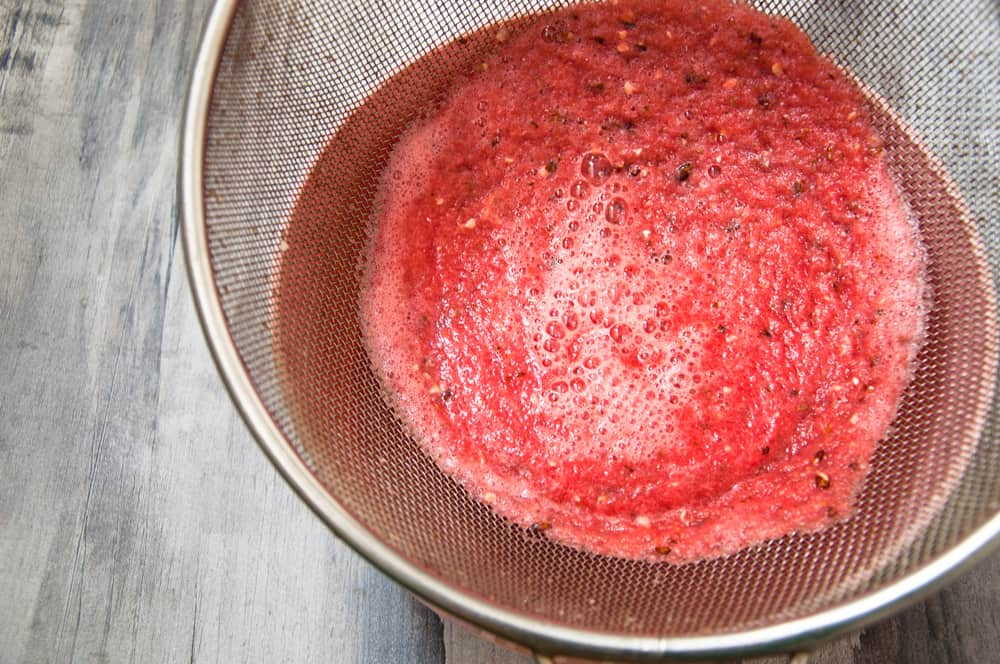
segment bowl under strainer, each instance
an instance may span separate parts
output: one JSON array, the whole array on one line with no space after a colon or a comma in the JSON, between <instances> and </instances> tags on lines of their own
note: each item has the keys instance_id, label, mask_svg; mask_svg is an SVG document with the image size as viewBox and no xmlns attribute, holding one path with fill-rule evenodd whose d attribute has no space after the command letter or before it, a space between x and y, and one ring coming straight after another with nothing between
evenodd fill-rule
<instances>
[{"instance_id":1,"label":"bowl under strainer","mask_svg":"<svg viewBox=\"0 0 1000 664\"><path fill-rule=\"evenodd\" d=\"M720 559L682 566L621 560L578 552L507 523L470 498L422 452L385 405L363 349L358 316L359 258L381 170L396 138L420 109L491 45L474 31L497 21L538 12L556 4L534 1L478 3L446 8L428 0L385 3L278 0L220 0L212 13L196 67L185 122L181 175L184 233L192 284L209 342L236 402L271 459L320 516L359 552L398 581L447 613L540 652L650 661L664 656L698 658L798 648L884 614L984 553L1000 531L1000 446L997 441L997 338L995 275L1000 257L997 109L1000 103L1000 11L991 0L943 5L921 1L863 5L795 1L762 3L764 9L789 16L869 90L874 118L886 141L888 161L920 225L928 253L928 278L934 299L924 347L892 433L877 450L854 517L822 533L790 536ZM467 35L463 49L405 66L459 35ZM309 174L325 149L327 169Z\"/></svg>"}]
</instances>

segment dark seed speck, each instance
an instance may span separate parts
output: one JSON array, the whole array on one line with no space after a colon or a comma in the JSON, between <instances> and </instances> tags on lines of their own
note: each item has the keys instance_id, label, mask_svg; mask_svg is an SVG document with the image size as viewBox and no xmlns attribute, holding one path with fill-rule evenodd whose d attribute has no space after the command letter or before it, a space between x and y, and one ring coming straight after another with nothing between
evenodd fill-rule
<instances>
[{"instance_id":1,"label":"dark seed speck","mask_svg":"<svg viewBox=\"0 0 1000 664\"><path fill-rule=\"evenodd\" d=\"M693 171L693 166L691 162L686 162L677 167L676 174L676 179L680 182L684 182L689 178Z\"/></svg>"}]
</instances>

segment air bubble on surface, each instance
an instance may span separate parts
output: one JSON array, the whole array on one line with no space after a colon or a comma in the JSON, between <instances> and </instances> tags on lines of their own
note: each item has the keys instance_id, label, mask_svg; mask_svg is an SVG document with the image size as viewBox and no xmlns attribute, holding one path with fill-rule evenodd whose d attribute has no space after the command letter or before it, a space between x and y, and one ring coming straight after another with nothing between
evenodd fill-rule
<instances>
[{"instance_id":1,"label":"air bubble on surface","mask_svg":"<svg viewBox=\"0 0 1000 664\"><path fill-rule=\"evenodd\" d=\"M627 206L625 200L620 197L615 197L608 205L605 211L605 218L608 223L618 225L623 224L625 221Z\"/></svg>"},{"instance_id":2,"label":"air bubble on surface","mask_svg":"<svg viewBox=\"0 0 1000 664\"><path fill-rule=\"evenodd\" d=\"M587 153L583 155L581 162L581 174L593 181L600 181L606 178L612 174L614 169L610 161L603 153Z\"/></svg>"}]
</instances>

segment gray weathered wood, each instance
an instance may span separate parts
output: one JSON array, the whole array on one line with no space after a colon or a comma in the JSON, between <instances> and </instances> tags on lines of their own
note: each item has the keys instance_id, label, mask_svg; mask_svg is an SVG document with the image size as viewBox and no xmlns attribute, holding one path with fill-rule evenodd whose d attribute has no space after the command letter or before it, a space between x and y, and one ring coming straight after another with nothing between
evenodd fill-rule
<instances>
[{"instance_id":1,"label":"gray weathered wood","mask_svg":"<svg viewBox=\"0 0 1000 664\"><path fill-rule=\"evenodd\" d=\"M188 293L178 241L174 186L178 122L185 81L209 0L0 0L0 373L0 662L423 662L524 664L529 658L497 648L441 621L344 546L304 507L258 451L230 402L207 353ZM813 660L825 664L852 662L995 662L1000 638L1000 556L995 555L952 587L890 621L821 649Z\"/></svg>"},{"instance_id":2,"label":"gray weathered wood","mask_svg":"<svg viewBox=\"0 0 1000 664\"><path fill-rule=\"evenodd\" d=\"M207 352L190 302L178 242L174 186L178 121L187 72L208 2L5 2L0 5L0 185L4 204L0 229L0 477L0 662L367 662L444 661L439 621L336 540L290 491L258 450L232 407Z\"/></svg>"},{"instance_id":3,"label":"gray weathered wood","mask_svg":"<svg viewBox=\"0 0 1000 664\"><path fill-rule=\"evenodd\" d=\"M497 645L474 634L466 628L444 621L444 640L447 664L469 663L484 664L531 664L533 660L529 655L517 653Z\"/></svg>"}]
</instances>

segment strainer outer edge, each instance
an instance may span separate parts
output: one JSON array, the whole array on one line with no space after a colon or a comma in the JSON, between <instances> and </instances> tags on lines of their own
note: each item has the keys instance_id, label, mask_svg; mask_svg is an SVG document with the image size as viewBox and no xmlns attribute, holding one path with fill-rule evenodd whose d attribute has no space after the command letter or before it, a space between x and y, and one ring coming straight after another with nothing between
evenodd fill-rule
<instances>
[{"instance_id":1,"label":"strainer outer edge","mask_svg":"<svg viewBox=\"0 0 1000 664\"><path fill-rule=\"evenodd\" d=\"M411 563L372 534L321 485L285 439L263 403L232 340L212 272L207 237L203 183L203 162L209 107L219 62L240 0L216 0L201 37L182 118L178 184L182 235L190 287L208 346L231 397L260 446L286 481L335 534L375 567L431 605L474 626L530 648L539 654L655 661L664 657L694 660L802 650L887 616L926 596L1000 547L1000 513L992 518L936 560L876 592L816 614L769 627L717 635L676 638L633 636L577 629L543 621L496 606L447 583Z\"/></svg>"}]
</instances>

